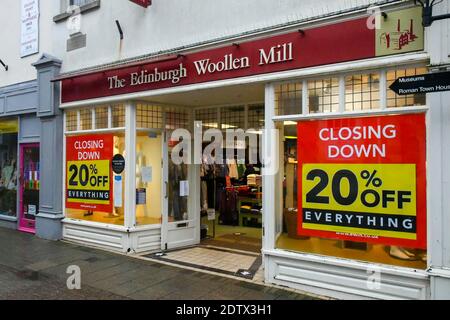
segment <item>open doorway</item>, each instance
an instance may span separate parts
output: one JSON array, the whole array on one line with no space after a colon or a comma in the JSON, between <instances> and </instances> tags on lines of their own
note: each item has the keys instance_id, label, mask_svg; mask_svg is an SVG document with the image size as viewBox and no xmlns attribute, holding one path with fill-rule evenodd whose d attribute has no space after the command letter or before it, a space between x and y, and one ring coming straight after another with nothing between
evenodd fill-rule
<instances>
[{"instance_id":1,"label":"open doorway","mask_svg":"<svg viewBox=\"0 0 450 320\"><path fill-rule=\"evenodd\" d=\"M259 152L262 130L264 123L264 104L248 104L235 106L200 108L195 111L195 120L201 122L205 131L212 128L218 129L222 132L224 140L220 148L216 149L210 156L222 159L213 163L208 158L211 142L203 142L203 160L200 171L200 188L201 192L199 196L201 205L201 244L216 247L260 253L262 245L262 225L263 221L262 208L262 190L261 163L259 156ZM226 134L240 129L246 133L244 140ZM253 142L247 135L253 135ZM218 156L216 152L222 153Z\"/></svg>"},{"instance_id":2,"label":"open doorway","mask_svg":"<svg viewBox=\"0 0 450 320\"><path fill-rule=\"evenodd\" d=\"M189 123L185 126L192 133L201 128L201 163L189 164L186 169L187 176L171 175L171 162L172 150L179 142L170 140L173 126L166 130L167 137L164 161L167 173L163 182L167 187L166 199L167 203L167 219L163 218L162 229L162 252L147 257L179 265L252 279L262 274L261 267L262 232L263 220L262 199L263 193L260 152L264 122L264 84L242 85L156 96L147 99L153 104L177 106L189 114ZM171 212L180 204L169 196L172 189L181 191L188 201L182 207L188 208L186 217L173 220ZM209 129L214 129L221 137L220 146L214 145L217 140L208 135ZM244 135L244 139L238 135L239 129ZM182 181L184 186L175 184L178 180ZM170 118L165 107L166 121ZM235 136L229 136L230 131L235 132ZM196 237L191 234L190 230L195 231ZM194 141L199 136L193 135Z\"/></svg>"}]
</instances>

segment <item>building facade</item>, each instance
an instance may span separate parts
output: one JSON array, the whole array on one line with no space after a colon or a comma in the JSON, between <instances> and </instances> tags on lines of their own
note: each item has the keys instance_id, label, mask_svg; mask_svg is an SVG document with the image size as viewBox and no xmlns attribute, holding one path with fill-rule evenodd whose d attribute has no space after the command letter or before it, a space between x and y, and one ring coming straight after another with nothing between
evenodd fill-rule
<instances>
[{"instance_id":1,"label":"building facade","mask_svg":"<svg viewBox=\"0 0 450 320\"><path fill-rule=\"evenodd\" d=\"M49 134L48 146L42 139L50 127L57 126L58 122L62 127L62 116L58 119L55 115L59 114L54 92L57 88L50 82L57 74L61 63L50 55L52 46L51 40L53 8L51 2L33 1L8 1L3 4L11 10L2 10L0 17L3 23L1 34L3 41L0 57L2 64L0 79L0 99L2 136L1 167L1 194L0 225L31 233L36 233L43 238L60 240L62 207L52 195L42 191L51 179L62 176L44 167L48 160L61 154L61 150L54 149L53 144L55 135ZM49 223L47 217L59 216L56 227Z\"/></svg>"},{"instance_id":2,"label":"building facade","mask_svg":"<svg viewBox=\"0 0 450 320\"><path fill-rule=\"evenodd\" d=\"M418 77L431 72L446 72L449 63L448 20L437 21L425 29L422 24L422 9L412 1L272 1L154 1L146 8L130 1L62 1L53 11L51 55L44 55L38 63L38 78L48 86L45 94L40 92L37 113L41 115L41 143L53 148L55 162L41 161L41 193L37 227L67 240L129 254L138 254L176 249L201 243L204 226L215 224L259 229L265 281L338 298L413 299L450 298L450 239L446 228L450 223L450 212L446 194L448 146L448 93L395 92L389 88L401 77ZM444 1L434 7L434 14L449 13L450 1ZM239 128L248 141L226 135ZM257 155L254 162L249 161L253 150Z\"/></svg>"}]
</instances>

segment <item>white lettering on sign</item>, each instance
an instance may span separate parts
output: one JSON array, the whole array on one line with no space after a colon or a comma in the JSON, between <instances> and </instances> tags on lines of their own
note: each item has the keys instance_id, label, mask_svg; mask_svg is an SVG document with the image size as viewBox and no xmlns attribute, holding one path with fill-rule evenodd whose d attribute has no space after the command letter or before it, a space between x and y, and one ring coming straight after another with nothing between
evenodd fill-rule
<instances>
[{"instance_id":1,"label":"white lettering on sign","mask_svg":"<svg viewBox=\"0 0 450 320\"><path fill-rule=\"evenodd\" d=\"M286 43L285 44L279 45L272 47L267 53L264 49L260 49L260 60L259 65L272 64L283 62L292 61L293 59L293 43Z\"/></svg>"},{"instance_id":2,"label":"white lettering on sign","mask_svg":"<svg viewBox=\"0 0 450 320\"><path fill-rule=\"evenodd\" d=\"M91 140L87 141L76 141L74 145L74 147L78 152L77 151L77 156L78 160L100 160L101 156L101 152L99 151L86 151L84 150L95 149L103 149L104 147L104 140Z\"/></svg>"},{"instance_id":3,"label":"white lettering on sign","mask_svg":"<svg viewBox=\"0 0 450 320\"><path fill-rule=\"evenodd\" d=\"M139 72L130 73L129 79L124 78L120 78L116 75L107 78L109 90L120 89L128 86L134 86L169 81L173 84L178 84L184 78L188 77L188 71L181 62L178 67L174 69L161 71L157 67L151 71L147 70L143 70ZM209 58L194 61L193 63L198 76L204 75L244 69L252 67L250 57L246 56L240 57L236 57L231 53L225 55L218 61L213 61ZM258 49L259 56L259 66L288 62L294 60L293 55L293 42L279 44L274 46L269 49Z\"/></svg>"},{"instance_id":4,"label":"white lettering on sign","mask_svg":"<svg viewBox=\"0 0 450 320\"><path fill-rule=\"evenodd\" d=\"M180 83L181 78L187 77L187 70L181 63L178 68L170 70L164 71L160 71L156 67L151 74L148 70L144 70L139 73L131 73L131 81L130 85L133 86L145 84L161 82L166 81L170 81L174 84Z\"/></svg>"},{"instance_id":5,"label":"white lettering on sign","mask_svg":"<svg viewBox=\"0 0 450 320\"><path fill-rule=\"evenodd\" d=\"M199 60L194 62L198 75L203 75L207 73L211 74L217 72L229 71L234 70L242 69L250 67L250 61L248 57L234 58L233 54L225 55L223 60L217 62L213 62L209 59Z\"/></svg>"},{"instance_id":6,"label":"white lettering on sign","mask_svg":"<svg viewBox=\"0 0 450 320\"><path fill-rule=\"evenodd\" d=\"M369 126L343 127L338 129L332 128L324 128L319 131L319 139L325 142L332 141L353 141L379 139L395 139L397 136L397 131L395 125L388 124L384 126ZM386 144L380 144L375 143L371 144L366 144L358 145L354 144L334 145L328 145L328 157L332 159L339 158L339 157L347 159L354 158L367 158L386 157Z\"/></svg>"}]
</instances>

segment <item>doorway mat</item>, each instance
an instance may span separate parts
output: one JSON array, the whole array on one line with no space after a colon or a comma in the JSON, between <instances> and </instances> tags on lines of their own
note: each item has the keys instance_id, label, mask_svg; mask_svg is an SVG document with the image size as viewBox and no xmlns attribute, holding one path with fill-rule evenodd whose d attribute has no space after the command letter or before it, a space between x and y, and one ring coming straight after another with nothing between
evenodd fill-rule
<instances>
[{"instance_id":1,"label":"doorway mat","mask_svg":"<svg viewBox=\"0 0 450 320\"><path fill-rule=\"evenodd\" d=\"M215 238L209 238L202 240L201 244L206 245L224 248L235 249L235 250L246 251L260 254L262 247L262 240L257 238L249 237L244 235L232 234L224 234L226 235L219 236Z\"/></svg>"},{"instance_id":2,"label":"doorway mat","mask_svg":"<svg viewBox=\"0 0 450 320\"><path fill-rule=\"evenodd\" d=\"M197 246L195 247L187 248L144 255L143 257L158 261L166 262L172 264L210 272L252 280L262 264L262 256L248 253L238 253L234 251L225 249Z\"/></svg>"}]
</instances>

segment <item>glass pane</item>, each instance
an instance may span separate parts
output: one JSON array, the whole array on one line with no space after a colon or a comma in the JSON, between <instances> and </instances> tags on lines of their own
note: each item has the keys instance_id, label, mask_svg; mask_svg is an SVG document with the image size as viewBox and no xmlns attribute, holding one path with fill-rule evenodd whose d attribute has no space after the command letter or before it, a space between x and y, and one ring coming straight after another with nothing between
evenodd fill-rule
<instances>
[{"instance_id":1,"label":"glass pane","mask_svg":"<svg viewBox=\"0 0 450 320\"><path fill-rule=\"evenodd\" d=\"M77 111L67 111L65 112L66 116L66 131L77 131Z\"/></svg>"},{"instance_id":2,"label":"glass pane","mask_svg":"<svg viewBox=\"0 0 450 320\"><path fill-rule=\"evenodd\" d=\"M249 106L248 113L248 128L246 129L260 129L264 128L264 124L265 114L264 105L252 105L254 106Z\"/></svg>"},{"instance_id":3,"label":"glass pane","mask_svg":"<svg viewBox=\"0 0 450 320\"><path fill-rule=\"evenodd\" d=\"M204 130L212 129L218 129L219 125L218 122L218 109L216 108L209 108L205 109L199 109L195 110L195 121L203 122L202 123L202 125Z\"/></svg>"},{"instance_id":4,"label":"glass pane","mask_svg":"<svg viewBox=\"0 0 450 320\"><path fill-rule=\"evenodd\" d=\"M12 217L16 217L17 195L17 187L18 179L17 175L18 161L18 136L17 132L11 132L13 133L5 133L0 135L0 175L1 173L0 182L0 215L4 215ZM12 130L17 131L17 128Z\"/></svg>"},{"instance_id":5,"label":"glass pane","mask_svg":"<svg viewBox=\"0 0 450 320\"><path fill-rule=\"evenodd\" d=\"M97 107L95 110L95 128L98 129L107 129L109 125L108 123L109 117L108 107Z\"/></svg>"},{"instance_id":6,"label":"glass pane","mask_svg":"<svg viewBox=\"0 0 450 320\"><path fill-rule=\"evenodd\" d=\"M114 105L116 106L112 106L112 124L113 128L121 128L125 127L125 106L121 105Z\"/></svg>"},{"instance_id":7,"label":"glass pane","mask_svg":"<svg viewBox=\"0 0 450 320\"><path fill-rule=\"evenodd\" d=\"M297 83L279 84L275 89L275 109L276 107L275 114L278 115L287 115L302 114L302 98L303 92L302 90L303 86L302 82L295 82Z\"/></svg>"},{"instance_id":8,"label":"glass pane","mask_svg":"<svg viewBox=\"0 0 450 320\"><path fill-rule=\"evenodd\" d=\"M141 225L160 224L162 216L162 182L163 178L161 160L162 162L162 137L160 133L150 132L139 132L136 141L136 221L137 225Z\"/></svg>"},{"instance_id":9,"label":"glass pane","mask_svg":"<svg viewBox=\"0 0 450 320\"><path fill-rule=\"evenodd\" d=\"M337 112L339 108L339 78L328 78L326 79L316 80L312 80L308 81L309 107L310 113L320 113Z\"/></svg>"},{"instance_id":10,"label":"glass pane","mask_svg":"<svg viewBox=\"0 0 450 320\"><path fill-rule=\"evenodd\" d=\"M23 171L22 176L23 180L22 209L24 219L34 221L39 208L39 200L40 178L40 171L39 145L23 147Z\"/></svg>"},{"instance_id":11,"label":"glass pane","mask_svg":"<svg viewBox=\"0 0 450 320\"><path fill-rule=\"evenodd\" d=\"M160 106L148 104L137 104L137 128L152 129L162 129L163 125L163 116L162 107Z\"/></svg>"},{"instance_id":12,"label":"glass pane","mask_svg":"<svg viewBox=\"0 0 450 320\"><path fill-rule=\"evenodd\" d=\"M172 160L172 152L179 142L173 142L169 141L168 146L168 157L169 161L168 166L168 216L169 222L175 222L189 220L188 207L189 186L188 167L187 163L178 164ZM180 157L184 157L181 153ZM170 133L168 135L170 138Z\"/></svg>"},{"instance_id":13,"label":"glass pane","mask_svg":"<svg viewBox=\"0 0 450 320\"><path fill-rule=\"evenodd\" d=\"M245 110L244 106L237 106L235 107L231 107L221 108L221 117L220 115L221 122L221 126L222 130L233 129L244 129L245 127Z\"/></svg>"},{"instance_id":14,"label":"glass pane","mask_svg":"<svg viewBox=\"0 0 450 320\"><path fill-rule=\"evenodd\" d=\"M80 113L80 126L81 130L91 130L92 128L92 110L90 109L83 109L79 111Z\"/></svg>"}]
</instances>

